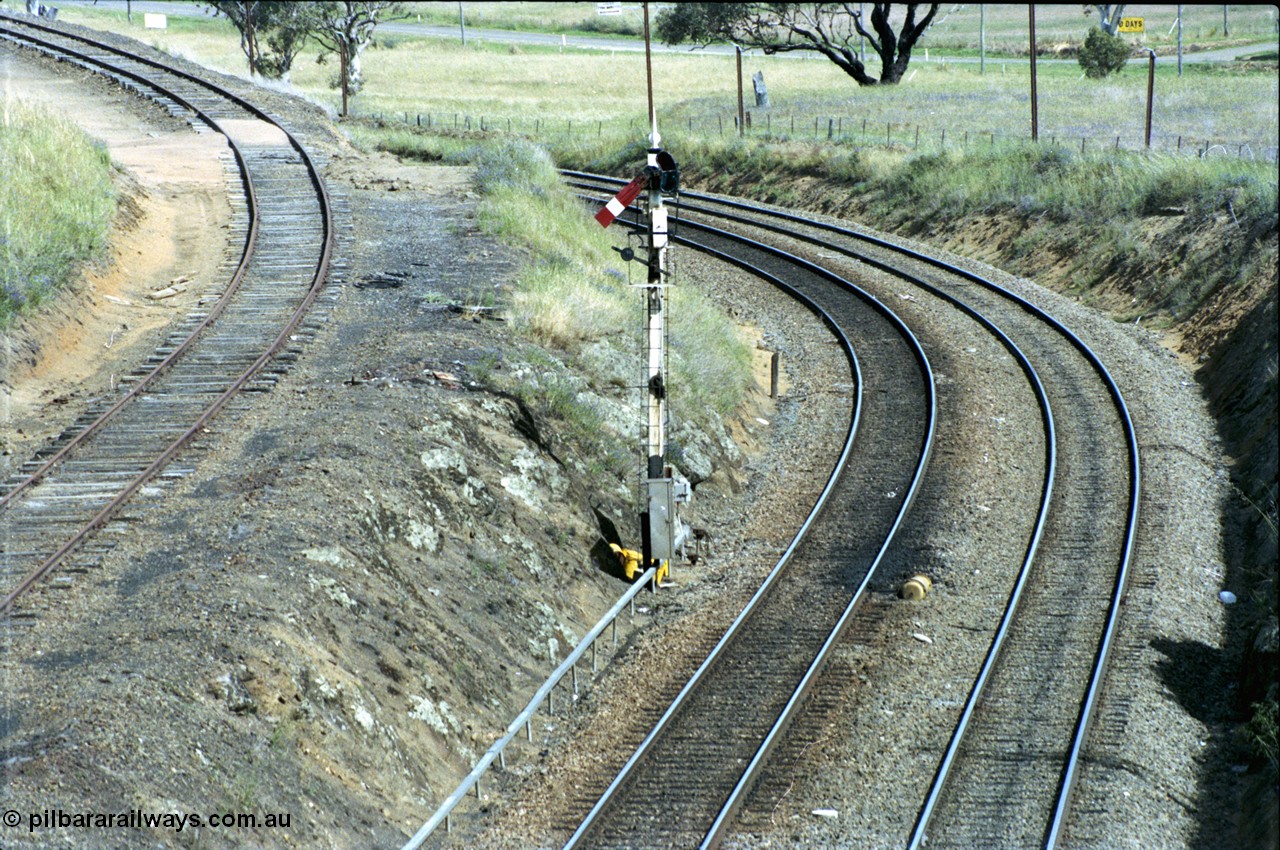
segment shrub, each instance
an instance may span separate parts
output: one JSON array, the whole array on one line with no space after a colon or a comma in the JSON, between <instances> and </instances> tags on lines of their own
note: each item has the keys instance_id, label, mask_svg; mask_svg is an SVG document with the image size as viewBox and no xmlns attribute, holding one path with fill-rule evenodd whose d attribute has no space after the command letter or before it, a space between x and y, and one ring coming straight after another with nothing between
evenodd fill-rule
<instances>
[{"instance_id":1,"label":"shrub","mask_svg":"<svg viewBox=\"0 0 1280 850\"><path fill-rule=\"evenodd\" d=\"M499 144L478 147L476 151L473 182L480 194L491 194L500 189L511 189L543 195L551 188L559 186L558 173L550 157L544 149L520 139L513 139Z\"/></svg>"},{"instance_id":2,"label":"shrub","mask_svg":"<svg viewBox=\"0 0 1280 850\"><path fill-rule=\"evenodd\" d=\"M1098 79L1119 71L1126 63L1132 50L1122 37L1107 33L1101 29L1095 28L1090 30L1078 55L1078 61L1088 77Z\"/></svg>"}]
</instances>

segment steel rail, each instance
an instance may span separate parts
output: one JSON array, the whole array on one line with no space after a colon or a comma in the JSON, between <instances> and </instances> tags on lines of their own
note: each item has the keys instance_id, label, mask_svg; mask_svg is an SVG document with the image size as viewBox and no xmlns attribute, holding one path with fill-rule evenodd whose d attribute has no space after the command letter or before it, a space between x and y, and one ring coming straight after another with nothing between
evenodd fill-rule
<instances>
[{"instance_id":1,"label":"steel rail","mask_svg":"<svg viewBox=\"0 0 1280 850\"><path fill-rule=\"evenodd\" d=\"M449 816L469 791L478 784L479 779L533 713L555 681L562 679L566 668L596 635L588 634L573 657L566 660L538 691L527 707L508 728L507 734L491 748L473 770L441 805L434 814L403 847L402 850L416 850L444 822L447 826ZM802 527L806 529L818 515L837 479L840 469L853 447L861 405L861 374L855 350L836 320L811 299L776 276L757 270L756 274L804 306L818 317L836 338L850 363L858 390L855 400L854 413L842 452L823 490ZM601 625L614 617L621 606L634 597L634 586L601 621ZM626 221L619 222L639 230L639 223ZM794 541L782 558L787 559L796 545ZM736 263L736 258L720 255L721 259ZM641 586L653 571L649 570L639 583Z\"/></svg>"},{"instance_id":2,"label":"steel rail","mask_svg":"<svg viewBox=\"0 0 1280 850\"><path fill-rule=\"evenodd\" d=\"M886 317L896 330L909 344L924 377L929 419L925 437L908 492L867 573L793 692L782 712L756 750L748 769L750 775L743 774L730 797L731 806L739 799L738 790L748 786L802 703L863 596L869 583L895 536L918 491L931 454L937 417L936 395L932 371L923 349L906 324L878 299L822 267L778 249L708 226L683 220L682 224L755 249L784 260L848 291ZM810 515L765 581L612 782L564 846L565 850L579 846L635 769L643 760L747 621L754 615L789 563L794 552L825 505L852 448L852 432L836 469ZM680 234L673 234L672 238L721 259L760 274L741 258L708 247ZM712 846L718 839L717 831L728 818L724 807L704 838L701 846ZM857 385L863 387L860 370Z\"/></svg>"},{"instance_id":3,"label":"steel rail","mask_svg":"<svg viewBox=\"0 0 1280 850\"><path fill-rule=\"evenodd\" d=\"M1081 701L1070 749L1064 765L1051 821L1045 832L1044 847L1049 850L1056 848L1066 827L1081 756L1093 721L1118 623L1121 601L1126 590L1134 546L1141 494L1140 461L1135 429L1121 390L1096 353L1056 318L1028 300L975 273L936 258L858 231L788 213L698 193L683 193L683 198L713 203L830 232L894 252L964 278L1000 295L1051 327L1079 351L1102 380L1120 420L1128 454L1130 485L1122 552L1117 565L1110 603L1090 674L1088 686ZM1007 609L992 648L975 684L913 832L910 847L914 850L924 844L928 823L979 698L999 655L1013 613ZM816 243L820 241L770 224L735 215L707 211L712 215L778 232ZM879 268L892 271L888 264L844 246L820 243ZM613 185L616 179L581 172L563 171L572 180L582 179ZM1025 570L1020 573L1016 589L1019 599L1027 574Z\"/></svg>"},{"instance_id":4,"label":"steel rail","mask_svg":"<svg viewBox=\"0 0 1280 850\"><path fill-rule=\"evenodd\" d=\"M236 160L248 203L250 223L240 261L224 292L211 307L209 313L187 338L146 375L138 379L132 389L41 464L38 468L0 497L0 511L4 510L17 496L41 480L76 448L139 396L153 381L184 355L187 350L221 314L239 288L247 271L254 252L259 226L256 201L256 192L251 175L239 146L218 124L213 118L177 93L164 90L142 76L95 61L88 57L79 57L85 64L95 64L115 74L129 78L184 106L225 138ZM3 27L3 23L18 23L37 29L48 29L28 22L0 16L0 37L6 37L17 43L35 44L47 52L62 52L50 42L27 35L18 35Z\"/></svg>"},{"instance_id":5,"label":"steel rail","mask_svg":"<svg viewBox=\"0 0 1280 850\"><path fill-rule=\"evenodd\" d=\"M194 75L133 54L105 43L58 29L3 15L3 20L70 39L126 58L193 82L232 102L281 130L301 159L316 193L323 225L322 250L306 294L269 347L218 396L208 405L196 421L75 534L0 601L0 615L8 612L16 600L59 563L81 542L114 515L130 497L165 466L274 356L300 324L325 282L332 258L335 233L333 210L327 189L311 156L296 138L267 113L238 95ZM89 56L26 34L13 34L18 38L42 43L43 48L68 55L130 77L181 103L206 120L204 114L158 83ZM229 135L211 119L207 121L221 132L235 152L244 180L251 185L246 163ZM249 190L245 195L251 201L254 235L247 240L256 244L256 196ZM185 345L205 331L211 323L207 317ZM242 282L247 258L237 268L238 279ZM113 417L124 405L116 405L109 413ZM47 474L50 464L41 466L41 475ZM93 424L99 429L106 417ZM174 362L171 356L164 361L166 366ZM150 380L155 375L154 371L146 377Z\"/></svg>"},{"instance_id":6,"label":"steel rail","mask_svg":"<svg viewBox=\"0 0 1280 850\"><path fill-rule=\"evenodd\" d=\"M944 300L982 325L1011 353L1031 385L1039 406L1046 437L1045 473L1038 512L1013 589L1007 602L998 632L989 649L981 673L970 692L957 732L962 733L975 708L986 681L1004 644L1005 637L1012 622L1031 570L1048 517L1057 465L1056 436L1051 405L1038 373L1026 355L1000 327L979 311L954 295L915 276L906 275L878 261L877 266L909 279L915 285ZM762 767L772 742L766 742L728 799L708 834L709 840L703 843L704 848L722 840L732 818L745 799L753 781ZM945 776L959 743L961 734L955 734L952 738L939 773ZM778 230L824 247L842 250L840 246L780 228ZM923 821L927 821L927 813L931 812L941 787L938 783L926 803ZM754 223L742 216L732 216L731 220Z\"/></svg>"}]
</instances>

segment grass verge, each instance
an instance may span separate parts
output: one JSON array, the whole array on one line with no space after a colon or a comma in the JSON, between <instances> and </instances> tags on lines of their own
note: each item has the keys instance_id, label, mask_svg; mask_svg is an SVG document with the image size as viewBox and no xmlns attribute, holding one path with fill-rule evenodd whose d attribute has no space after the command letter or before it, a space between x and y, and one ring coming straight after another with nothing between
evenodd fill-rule
<instances>
[{"instance_id":1,"label":"grass verge","mask_svg":"<svg viewBox=\"0 0 1280 850\"><path fill-rule=\"evenodd\" d=\"M544 150L528 143L505 141L474 148L469 155L475 166L475 186L481 197L477 220L486 232L528 256L513 290L505 296L512 326L530 341L562 354L575 373L588 375L589 386L558 372L558 365L546 356L536 364L538 385L526 394L521 387L504 388L523 395L532 408L555 415L578 445L592 446L592 456L612 459L608 465L621 475L636 473L632 453L602 436L606 417L588 390L606 387L633 389L639 382L644 308L636 289L630 286L610 233L599 227L588 210L561 185L554 163ZM691 288L672 289L668 384L681 416L702 427L714 416L728 415L742 404L752 381L750 347L722 311ZM609 351L610 375L593 375L591 362L599 362L602 343ZM620 378L634 362L635 379ZM617 434L629 445L635 434Z\"/></svg>"},{"instance_id":2,"label":"grass verge","mask_svg":"<svg viewBox=\"0 0 1280 850\"><path fill-rule=\"evenodd\" d=\"M0 111L0 184L0 328L7 328L18 316L44 302L69 281L78 264L100 257L105 248L108 229L115 210L115 193L111 180L111 162L104 147L88 138L72 123L41 109L10 100Z\"/></svg>"}]
</instances>

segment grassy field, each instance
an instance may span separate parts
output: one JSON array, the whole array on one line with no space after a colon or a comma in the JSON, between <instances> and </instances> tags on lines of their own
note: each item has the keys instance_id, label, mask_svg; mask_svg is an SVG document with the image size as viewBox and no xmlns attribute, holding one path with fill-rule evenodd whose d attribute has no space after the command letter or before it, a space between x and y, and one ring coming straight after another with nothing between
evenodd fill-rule
<instances>
[{"instance_id":1,"label":"grassy field","mask_svg":"<svg viewBox=\"0 0 1280 850\"><path fill-rule=\"evenodd\" d=\"M583 51L412 38L388 35L364 54L366 89L351 102L354 115L393 117L438 128L507 130L539 140L642 132L646 114L643 59L640 53ZM772 105L767 111L753 108L750 79L745 82L753 135L796 139L841 140L862 145L888 142L925 150L978 141L1030 137L1029 67L1025 59L990 59L981 75L977 63L917 53L904 85L861 89L824 58L747 56L743 71L764 73ZM1187 64L1179 77L1174 62L1164 57L1157 63L1152 144L1156 150L1211 150L1211 155L1275 159L1280 127L1280 79L1274 71ZM1074 62L1040 63L1038 103L1041 138L1090 147L1140 148L1144 137L1147 71L1145 61L1133 60L1119 76L1103 81L1086 80ZM695 54L659 54L655 59L655 93L663 129L710 137L733 135L738 82L732 57ZM123 32L225 72L244 74L245 62L229 24L220 20L172 17L170 30L162 33L127 24L119 13L70 7L63 17ZM300 93L332 109L338 104L333 63L318 65L311 52L300 55L290 80ZM1005 7L988 6L988 35L1013 24ZM1042 7L1048 19L1071 13L1080 28L1087 24L1078 7ZM957 40L969 37L951 13L937 25L938 33L952 32ZM1263 9L1235 14L1240 29L1250 21L1265 29ZM585 4L486 4L529 8ZM1194 12L1202 7L1186 7L1188 26Z\"/></svg>"},{"instance_id":2,"label":"grassy field","mask_svg":"<svg viewBox=\"0 0 1280 850\"><path fill-rule=\"evenodd\" d=\"M104 148L90 141L74 124L58 116L11 100L0 104L0 190L0 329L7 327L16 316L47 299L66 282L78 263L97 257L105 247L107 229L116 208L110 161Z\"/></svg>"},{"instance_id":3,"label":"grassy field","mask_svg":"<svg viewBox=\"0 0 1280 850\"><path fill-rule=\"evenodd\" d=\"M641 3L623 2L621 15L598 15L595 2L467 2L461 6L466 27L553 33L605 33L638 36L642 31ZM985 22L986 48L991 53L1025 54L1027 45L1028 7L1018 4L986 4L983 12L978 4L944 4L921 46L949 50L979 50L981 31ZM1182 5L1184 45L1208 47L1240 41L1273 38L1277 32L1277 14L1274 6L1251 4L1226 6L1226 31L1224 35L1224 6L1219 4L1187 5ZM1096 20L1096 11L1085 15L1081 4L1038 4L1036 19L1038 40L1043 47L1081 41L1087 27ZM1141 43L1157 48L1176 43L1176 6L1169 4L1126 4L1125 17L1143 17L1146 25ZM459 26L459 4L439 2L405 2L411 20L439 26ZM890 19L896 23L905 15L900 3ZM663 4L655 4L650 14L656 16Z\"/></svg>"}]
</instances>

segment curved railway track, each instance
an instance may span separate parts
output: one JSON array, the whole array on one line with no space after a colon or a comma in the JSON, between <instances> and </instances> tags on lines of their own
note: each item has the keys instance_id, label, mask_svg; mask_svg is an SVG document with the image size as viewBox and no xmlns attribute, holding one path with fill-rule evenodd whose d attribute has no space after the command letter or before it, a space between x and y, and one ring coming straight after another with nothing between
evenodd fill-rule
<instances>
[{"instance_id":1,"label":"curved railway track","mask_svg":"<svg viewBox=\"0 0 1280 850\"><path fill-rule=\"evenodd\" d=\"M300 142L263 111L232 92L193 75L129 53L105 43L19 17L0 15L0 39L106 76L192 124L194 130L224 134L238 166L243 197L243 244L238 261L217 302L176 326L160 349L131 376L132 388L120 398L82 417L9 482L0 501L0 615L11 616L20 597L60 567L66 573L82 572L101 559L102 546L91 550L83 544L168 465L240 393L270 388L299 338L311 332L303 321L329 275L335 241L334 209L316 164Z\"/></svg>"},{"instance_id":2,"label":"curved railway track","mask_svg":"<svg viewBox=\"0 0 1280 850\"><path fill-rule=\"evenodd\" d=\"M1008 847L1057 846L1067 832L1075 780L1099 702L1133 550L1140 488L1136 437L1120 391L1097 356L1063 325L1028 301L975 274L853 230L707 196L687 194L682 199L681 233L709 221L787 244L792 251L828 258L835 251L856 265L888 271L981 324L1017 360L1040 406L1044 449L1040 494L999 620L989 625L992 639L984 658L974 660L970 691L957 713L949 742L937 752L933 779L925 784L914 827L900 837L904 846ZM702 846L715 845L727 830L725 824L757 777L748 773L726 799ZM614 191L619 182L570 172L569 182L597 193ZM675 846L666 839L629 841L593 837L582 846ZM588 821L567 847L595 829ZM721 703L720 711L732 714L731 703Z\"/></svg>"},{"instance_id":3,"label":"curved railway track","mask_svg":"<svg viewBox=\"0 0 1280 850\"><path fill-rule=\"evenodd\" d=\"M857 385L857 399L845 448L817 505L777 566L586 817L565 847L684 847L717 840L738 802L755 774L806 697L829 652L847 626L913 501L929 461L936 415L933 376L923 349L900 319L872 296L807 261L711 228L699 227L696 235L682 234L678 240L762 274L811 305L848 345ZM664 789L662 807L654 807L654 788ZM877 500L859 498L864 493L881 494Z\"/></svg>"}]
</instances>

